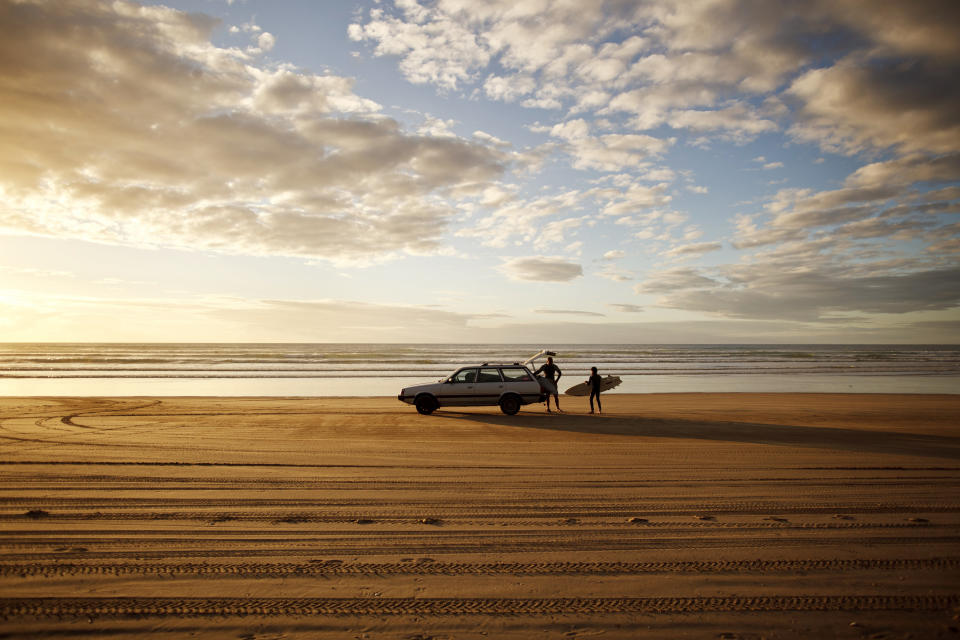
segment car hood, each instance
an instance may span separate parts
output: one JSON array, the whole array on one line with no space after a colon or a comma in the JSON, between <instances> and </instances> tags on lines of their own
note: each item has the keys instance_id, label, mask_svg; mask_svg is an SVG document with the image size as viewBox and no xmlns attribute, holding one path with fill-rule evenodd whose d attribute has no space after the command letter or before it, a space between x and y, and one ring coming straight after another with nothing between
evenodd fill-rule
<instances>
[{"instance_id":1,"label":"car hood","mask_svg":"<svg viewBox=\"0 0 960 640\"><path fill-rule=\"evenodd\" d=\"M438 382L417 384L405 387L403 391L408 395L413 395L419 393L428 392L432 393L438 391L444 384L443 380Z\"/></svg>"}]
</instances>

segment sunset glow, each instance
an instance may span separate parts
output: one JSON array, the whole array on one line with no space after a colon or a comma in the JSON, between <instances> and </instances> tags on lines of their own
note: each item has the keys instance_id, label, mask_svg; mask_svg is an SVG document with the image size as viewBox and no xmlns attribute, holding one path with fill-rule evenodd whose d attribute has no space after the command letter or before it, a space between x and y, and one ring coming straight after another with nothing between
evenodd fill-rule
<instances>
[{"instance_id":1,"label":"sunset glow","mask_svg":"<svg viewBox=\"0 0 960 640\"><path fill-rule=\"evenodd\" d=\"M960 7L954 2L686 2L544 2L540 0L313 2L199 0L171 2L0 0L0 332L4 341L593 342L733 342L954 343L960 340L960 88Z\"/></svg>"}]
</instances>

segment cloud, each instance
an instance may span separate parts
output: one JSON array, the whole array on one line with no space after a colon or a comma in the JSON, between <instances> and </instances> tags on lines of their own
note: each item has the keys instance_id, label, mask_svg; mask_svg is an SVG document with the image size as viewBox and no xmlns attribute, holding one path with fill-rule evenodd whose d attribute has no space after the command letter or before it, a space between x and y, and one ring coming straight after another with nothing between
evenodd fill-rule
<instances>
[{"instance_id":1,"label":"cloud","mask_svg":"<svg viewBox=\"0 0 960 640\"><path fill-rule=\"evenodd\" d=\"M447 0L410 10L410 3L375 8L349 28L353 40L374 43L374 56L397 56L400 70L413 82L431 82L445 90L480 81L482 70L491 69L482 82L487 97L513 102L527 95L522 103L528 107L557 109L567 105L574 111L613 109L635 112L637 127L645 130L672 119L676 127L725 130L748 136L777 126L757 116L743 103L697 113L684 111L694 107L715 107L720 96L735 89L756 92L770 91L805 60L801 36L786 43L780 22L801 22L805 14L776 7L759 11L740 2L713 3L709 6L668 0L642 4L607 1L591 3L518 3L508 0L479 3ZM707 38L701 24L714 24Z\"/></svg>"},{"instance_id":2,"label":"cloud","mask_svg":"<svg viewBox=\"0 0 960 640\"><path fill-rule=\"evenodd\" d=\"M373 9L370 13L370 21L364 25L357 23L351 24L348 29L349 38L356 41L371 41L376 43L375 56L401 56L400 69L408 80L417 84L432 83L446 89L455 89L459 83L472 79L476 71L486 66L490 58L490 50L479 37L466 25L446 15L434 14L415 3L400 3L406 10L401 16L390 16L381 9Z\"/></svg>"},{"instance_id":3,"label":"cloud","mask_svg":"<svg viewBox=\"0 0 960 640\"><path fill-rule=\"evenodd\" d=\"M569 218L565 219L551 221L545 224L536 241L538 245L561 244L567 241L566 234L580 227L584 221L580 218Z\"/></svg>"},{"instance_id":4,"label":"cloud","mask_svg":"<svg viewBox=\"0 0 960 640\"><path fill-rule=\"evenodd\" d=\"M0 173L0 194L9 213L2 220L3 230L142 246L164 246L260 255L284 255L353 263L380 261L404 253L421 254L443 252L442 237L454 210L451 199L465 189L480 189L498 179L511 159L495 143L406 133L396 121L377 115L378 104L354 94L351 78L311 74L286 65L267 67L248 51L214 46L210 41L213 19L157 6L145 8L132 3L44 2L27 1L6 5L0 27L0 122L0 141L6 150ZM257 34L262 48L273 42L267 33Z\"/></svg>"},{"instance_id":5,"label":"cloud","mask_svg":"<svg viewBox=\"0 0 960 640\"><path fill-rule=\"evenodd\" d=\"M566 315L574 315L596 317L605 317L605 314L596 312L577 310L549 309L535 309L533 313L543 314Z\"/></svg>"},{"instance_id":6,"label":"cloud","mask_svg":"<svg viewBox=\"0 0 960 640\"><path fill-rule=\"evenodd\" d=\"M944 65L928 62L904 63L900 61L866 63L856 56L851 56L832 67L810 70L794 80L787 93L801 103L798 122L789 130L797 140L817 142L825 150L848 153L854 153L869 149L894 148L903 153L922 152L941 154L960 151L960 112L955 108L960 101L960 86L951 80L960 72L960 58Z\"/></svg>"},{"instance_id":7,"label":"cloud","mask_svg":"<svg viewBox=\"0 0 960 640\"><path fill-rule=\"evenodd\" d=\"M444 0L438 3L382 5L357 20L366 42L390 48L392 36L424 38L423 54L397 49L401 69L413 79L421 77L408 66L418 58L426 70L448 59L433 43L449 41L464 29L472 35L470 64L452 64L460 84L493 99L558 110L552 120L530 128L552 136L554 146L543 152L564 154L573 168L616 175L576 198L576 207L593 198L601 215L615 217L618 223L642 226L635 239L670 242L676 226L687 221L685 212L667 210L675 195L673 171L655 167L678 144L706 146L715 140L741 143L784 130L794 140L850 155L888 150L889 156L852 174L841 188L817 193L783 189L760 212L736 217L737 232L730 245L741 250L815 241L821 234L835 233L835 243L825 251L833 257L870 239L890 247L902 240L924 241L945 223L930 220L957 207L955 195L926 203L923 183L957 180L957 155L960 150L960 91L956 82L960 47L945 24L960 14L955 2L930 0L904 7L903 3L815 0L804 5L728 0L701 3L665 0L637 3L606 1L579 5L533 2ZM540 206L529 213L513 209L519 231L501 231L508 209L501 210L463 233L476 233L498 247L518 238L530 243L548 218L565 213L562 208ZM718 241L693 243L688 241L665 251L670 257L699 256L722 247ZM783 169L783 162L760 157L754 159L765 170ZM609 269L598 275L622 281L628 276ZM447 91L453 86L439 77L431 81ZM676 137L662 137L666 126L676 131ZM689 185L688 191L704 193L706 189ZM949 250L951 243L937 242L936 247Z\"/></svg>"},{"instance_id":8,"label":"cloud","mask_svg":"<svg viewBox=\"0 0 960 640\"><path fill-rule=\"evenodd\" d=\"M859 168L845 180L845 186L852 188L867 188L879 186L906 185L921 182L937 184L960 181L960 152L937 157L931 157L921 154L913 154L891 160L871 163Z\"/></svg>"},{"instance_id":9,"label":"cloud","mask_svg":"<svg viewBox=\"0 0 960 640\"><path fill-rule=\"evenodd\" d=\"M473 133L473 137L485 143L498 147L508 147L512 146L510 142L498 138L485 132L477 130Z\"/></svg>"},{"instance_id":10,"label":"cloud","mask_svg":"<svg viewBox=\"0 0 960 640\"><path fill-rule=\"evenodd\" d=\"M375 114L381 107L373 101L361 98L353 93L354 81L349 78L327 75L320 76L305 74L287 64L271 69L261 69L249 65L245 70L253 84L250 89L252 95L246 100L251 112L260 116L272 115L305 118L327 113L356 114Z\"/></svg>"},{"instance_id":11,"label":"cloud","mask_svg":"<svg viewBox=\"0 0 960 640\"><path fill-rule=\"evenodd\" d=\"M535 257L523 257L507 259L499 266L500 271L513 280L547 282L568 282L582 276L582 266L561 258L538 256Z\"/></svg>"},{"instance_id":12,"label":"cloud","mask_svg":"<svg viewBox=\"0 0 960 640\"><path fill-rule=\"evenodd\" d=\"M760 117L753 109L741 102L721 109L708 110L684 109L673 111L666 121L669 126L678 129L690 129L696 131L705 131L720 130L728 134L736 141L746 142L759 134L778 130L777 124L771 120Z\"/></svg>"},{"instance_id":13,"label":"cloud","mask_svg":"<svg viewBox=\"0 0 960 640\"><path fill-rule=\"evenodd\" d=\"M960 273L959 268L933 269L904 273L896 271L858 274L837 266L791 271L775 271L768 265L752 265L731 269L731 280L704 286L700 283L690 282L698 288L681 288L667 293L657 302L663 306L691 311L701 311L735 318L781 318L805 321L837 319L839 314L862 313L898 314L923 310L946 310L960 305L960 294L955 285Z\"/></svg>"},{"instance_id":14,"label":"cloud","mask_svg":"<svg viewBox=\"0 0 960 640\"><path fill-rule=\"evenodd\" d=\"M956 40L953 28L960 17L960 8L949 0L925 0L908 5L892 0L880 0L867 4L861 2L823 3L824 7L837 22L856 31L883 55L903 55L939 59L955 59L960 53L960 45Z\"/></svg>"},{"instance_id":15,"label":"cloud","mask_svg":"<svg viewBox=\"0 0 960 640\"><path fill-rule=\"evenodd\" d=\"M929 0L905 6L895 0L873 2L816 0L800 6L781 2L762 4L746 0L699 3L670 0L630 3L612 0L584 3L444 0L433 4L398 3L395 9L381 4L349 27L352 39L375 44L374 55L398 56L400 69L412 82L431 82L446 90L482 80L487 97L512 102L526 96L523 104L537 108L569 108L570 112L632 112L634 128L648 130L664 124L742 141L779 129L778 119L790 115L788 102L797 105L800 121L791 130L794 136L838 151L895 144L906 150L926 149L941 153L957 149L956 78L960 47L950 26L960 19L960 10L949 0Z\"/></svg>"},{"instance_id":16,"label":"cloud","mask_svg":"<svg viewBox=\"0 0 960 640\"><path fill-rule=\"evenodd\" d=\"M528 76L500 77L491 75L486 80L484 84L484 92L489 98L506 102L514 102L520 98L529 94L533 91L536 85L534 79Z\"/></svg>"},{"instance_id":17,"label":"cloud","mask_svg":"<svg viewBox=\"0 0 960 640\"><path fill-rule=\"evenodd\" d=\"M648 135L626 134L611 134L599 136L590 136L590 126L581 118L554 125L550 130L551 135L566 141L565 149L573 157L573 166L578 169L612 172L630 168L645 168L650 158L660 156L674 144L675 139L663 139Z\"/></svg>"},{"instance_id":18,"label":"cloud","mask_svg":"<svg viewBox=\"0 0 960 640\"><path fill-rule=\"evenodd\" d=\"M624 257L625 253L623 250L610 250L603 254L602 258L605 260L615 260Z\"/></svg>"},{"instance_id":19,"label":"cloud","mask_svg":"<svg viewBox=\"0 0 960 640\"><path fill-rule=\"evenodd\" d=\"M632 272L622 269L611 263L607 263L595 274L599 276L615 282L626 282L634 280L634 275Z\"/></svg>"},{"instance_id":20,"label":"cloud","mask_svg":"<svg viewBox=\"0 0 960 640\"><path fill-rule=\"evenodd\" d=\"M633 304L619 303L609 303L606 305L620 312L627 313L639 313L644 312L644 308L641 306Z\"/></svg>"},{"instance_id":21,"label":"cloud","mask_svg":"<svg viewBox=\"0 0 960 640\"><path fill-rule=\"evenodd\" d=\"M577 191L569 191L554 195L531 199L496 197L501 194L498 190L492 193L484 192L482 205L495 208L493 212L481 218L474 224L456 231L456 236L479 238L483 244L496 247L504 247L517 238L517 242L534 242L543 232L547 233L545 240L549 242L562 242L566 232L579 226L581 221L574 218L558 221L548 229L548 218L576 208L587 195ZM493 197L487 199L487 194Z\"/></svg>"},{"instance_id":22,"label":"cloud","mask_svg":"<svg viewBox=\"0 0 960 640\"><path fill-rule=\"evenodd\" d=\"M587 138L590 134L590 128L588 123L582 119L576 119L554 125L550 130L551 135L571 142Z\"/></svg>"},{"instance_id":23,"label":"cloud","mask_svg":"<svg viewBox=\"0 0 960 640\"><path fill-rule=\"evenodd\" d=\"M694 282L695 287L659 291L665 294L658 302L664 306L692 311L708 310L732 318L781 318L815 322L847 320L874 314L903 314L920 311L948 311L960 306L960 297L953 293L948 281L956 276L957 226L948 224L950 212L960 211L960 189L954 188L959 172L955 153L937 158L916 153L863 166L846 178L843 188L817 192L807 189L783 189L764 205L765 213L738 216L733 244L736 249L763 249L742 257L740 263L712 269L713 284Z\"/></svg>"},{"instance_id":24,"label":"cloud","mask_svg":"<svg viewBox=\"0 0 960 640\"><path fill-rule=\"evenodd\" d=\"M700 243L693 243L681 245L675 247L666 252L667 255L674 256L698 256L710 252L722 249L722 244L719 242L704 242Z\"/></svg>"},{"instance_id":25,"label":"cloud","mask_svg":"<svg viewBox=\"0 0 960 640\"><path fill-rule=\"evenodd\" d=\"M259 35L257 39L257 48L259 52L271 51L275 45L276 41L275 37L271 33L265 32Z\"/></svg>"},{"instance_id":26,"label":"cloud","mask_svg":"<svg viewBox=\"0 0 960 640\"><path fill-rule=\"evenodd\" d=\"M917 296L945 294L917 274L947 272L957 250L955 216L960 206L960 122L957 78L960 47L950 20L958 15L956 2L830 1L761 3L752 0L549 3L533 0L382 1L355 14L348 36L369 55L395 58L403 77L473 101L487 99L538 109L531 131L541 134L542 145L514 151L510 142L484 132L458 138L454 121L426 116L419 129L383 115L381 105L359 94L353 79L265 60L279 41L253 22L231 29L236 46L213 45L214 19L161 7L119 2L4 2L0 28L0 189L2 230L141 246L161 246L252 255L282 255L354 264L449 251L450 235L498 247L546 244L536 252L558 256L505 260L499 270L513 279L566 283L584 274L575 255L597 256L591 236L612 231L669 264L718 250L720 241L702 242L681 207L697 188L692 175L663 165L683 159L684 147L722 141L743 142L775 133L869 162L827 190L782 189L737 217L728 245L741 251L740 263L704 269L651 272L636 291L663 296L666 305L695 309L713 295L720 313L737 313L723 297L742 301L746 312L774 317L778 295L797 295L817 318L845 312L830 292L858 284L882 297L910 280ZM555 159L583 172L551 193L521 182ZM724 215L727 189L714 188L718 203L699 198L698 215ZM597 262L597 276L621 283L636 275ZM893 304L869 306L865 295L848 295L849 309L903 308ZM782 273L784 294L767 285L760 266ZM782 163L759 156L753 168L781 169ZM823 293L827 302L817 307L807 290ZM783 317L801 313L786 301ZM717 218L703 228L718 229L726 222ZM941 308L934 299L919 308Z\"/></svg>"},{"instance_id":27,"label":"cloud","mask_svg":"<svg viewBox=\"0 0 960 640\"><path fill-rule=\"evenodd\" d=\"M679 267L651 273L644 281L635 287L635 293L658 293L690 289L711 288L716 286L718 282L701 274L697 269L686 267Z\"/></svg>"},{"instance_id":28,"label":"cloud","mask_svg":"<svg viewBox=\"0 0 960 640\"><path fill-rule=\"evenodd\" d=\"M602 210L604 216L621 216L634 214L666 205L673 199L668 190L669 185L665 183L652 186L639 185L634 183L624 190L604 189L598 189L593 192L594 197L599 201L605 203Z\"/></svg>"},{"instance_id":29,"label":"cloud","mask_svg":"<svg viewBox=\"0 0 960 640\"><path fill-rule=\"evenodd\" d=\"M904 230L925 228L941 224L934 216L951 212L960 207L960 191L949 188L927 191L931 185L950 184L960 178L960 153L934 159L924 158L916 155L865 165L846 178L843 188L817 192L808 190L782 189L764 207L770 217L761 225L764 214L740 215L736 221L737 232L732 242L735 248L743 249L802 240L829 227L834 240L838 242L844 238L887 237L896 241Z\"/></svg>"}]
</instances>

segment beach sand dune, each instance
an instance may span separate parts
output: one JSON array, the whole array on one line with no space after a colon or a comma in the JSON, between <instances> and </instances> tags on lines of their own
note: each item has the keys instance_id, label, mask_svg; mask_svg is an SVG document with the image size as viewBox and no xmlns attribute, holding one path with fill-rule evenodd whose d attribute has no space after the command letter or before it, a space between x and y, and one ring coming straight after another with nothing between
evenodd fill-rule
<instances>
[{"instance_id":1,"label":"beach sand dune","mask_svg":"<svg viewBox=\"0 0 960 640\"><path fill-rule=\"evenodd\" d=\"M391 398L0 398L0 638L132 637L275 638L895 638L960 637L960 396L808 394L612 394L604 397L604 415L586 415L585 400L562 400L568 413L547 415L539 404L510 417L488 408L442 410L428 417Z\"/></svg>"}]
</instances>

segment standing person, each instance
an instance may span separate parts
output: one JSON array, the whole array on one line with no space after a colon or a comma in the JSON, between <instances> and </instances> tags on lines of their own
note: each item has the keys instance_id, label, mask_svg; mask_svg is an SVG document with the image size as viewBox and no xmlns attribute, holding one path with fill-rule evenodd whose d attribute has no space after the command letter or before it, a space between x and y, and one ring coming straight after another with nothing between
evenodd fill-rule
<instances>
[{"instance_id":1,"label":"standing person","mask_svg":"<svg viewBox=\"0 0 960 640\"><path fill-rule=\"evenodd\" d=\"M547 363L543 365L534 372L535 376L542 372L545 378L551 382L554 386L552 395L554 399L557 411L562 412L559 406L558 391L558 382L562 374L560 368L554 364L552 357L547 357ZM550 412L550 394L548 391L546 402L547 412Z\"/></svg>"},{"instance_id":2,"label":"standing person","mask_svg":"<svg viewBox=\"0 0 960 640\"><path fill-rule=\"evenodd\" d=\"M594 398L596 398L597 408L597 413L602 413L602 409L600 397L602 378L598 373L598 368L595 366L591 368L592 374L587 381L591 386L591 390L589 398L590 404L590 413L594 414Z\"/></svg>"}]
</instances>

